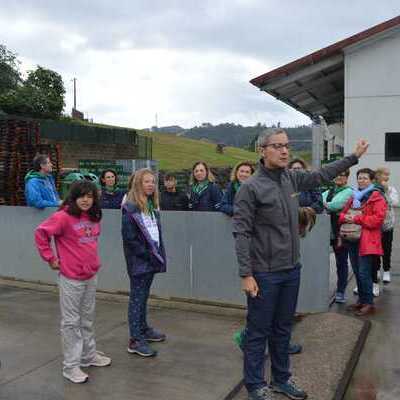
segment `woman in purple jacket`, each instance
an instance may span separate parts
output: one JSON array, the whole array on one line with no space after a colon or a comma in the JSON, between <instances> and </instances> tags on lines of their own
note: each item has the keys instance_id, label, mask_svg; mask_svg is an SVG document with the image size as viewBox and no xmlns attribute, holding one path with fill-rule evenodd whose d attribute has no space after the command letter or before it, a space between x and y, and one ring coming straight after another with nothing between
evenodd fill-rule
<instances>
[{"instance_id":1,"label":"woman in purple jacket","mask_svg":"<svg viewBox=\"0 0 400 400\"><path fill-rule=\"evenodd\" d=\"M132 186L127 195L127 200L122 209L122 232L123 246L128 275L130 279L130 293L128 309L128 317L130 336L127 352L145 357L151 357L157 354L148 344L148 342L161 342L166 340L166 335L149 326L147 322L147 305L154 274L166 271L166 256L162 236L159 211L159 197L155 174L149 169L140 169L135 174Z\"/></svg>"}]
</instances>

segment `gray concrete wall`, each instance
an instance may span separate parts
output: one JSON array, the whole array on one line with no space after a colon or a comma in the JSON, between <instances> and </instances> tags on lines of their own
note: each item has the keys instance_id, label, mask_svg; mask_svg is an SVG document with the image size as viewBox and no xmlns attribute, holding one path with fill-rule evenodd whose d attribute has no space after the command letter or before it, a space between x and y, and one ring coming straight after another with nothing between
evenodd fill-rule
<instances>
[{"instance_id":1,"label":"gray concrete wall","mask_svg":"<svg viewBox=\"0 0 400 400\"><path fill-rule=\"evenodd\" d=\"M245 299L240 290L240 281L237 274L237 266L231 229L231 220L223 214L215 213L162 212L162 221L168 259L168 273L158 274L153 285L152 293L161 297L180 298L234 304L245 304ZM45 218L55 210L40 211L25 207L14 207L0 206L0 276L32 281L38 281L54 283L57 275L40 259L34 246L33 235L34 228ZM327 310L329 298L329 218L324 215L318 217L318 222L309 236L302 241L302 261L303 265L301 289L298 312L318 312ZM102 261L102 268L99 274L99 289L111 291L128 291L129 285L123 256L120 229L120 210L106 210L103 217L100 250Z\"/></svg>"},{"instance_id":2,"label":"gray concrete wall","mask_svg":"<svg viewBox=\"0 0 400 400\"><path fill-rule=\"evenodd\" d=\"M400 173L399 162L385 162L384 158L385 148L385 132L400 132L400 120L399 116L400 104L400 30L398 29L377 37L346 49L345 58L345 154L350 153L353 149L356 142L360 137L366 138L370 144L368 152L360 161L360 168L369 167L373 169L380 166L388 166L391 170L391 180L393 185L400 189ZM351 181L356 182L352 172Z\"/></svg>"}]
</instances>

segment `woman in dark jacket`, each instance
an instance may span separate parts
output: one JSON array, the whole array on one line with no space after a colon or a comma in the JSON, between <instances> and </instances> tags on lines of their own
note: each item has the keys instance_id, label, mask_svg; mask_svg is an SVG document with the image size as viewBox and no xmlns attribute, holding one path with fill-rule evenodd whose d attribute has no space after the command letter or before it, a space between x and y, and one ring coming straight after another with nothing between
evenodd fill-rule
<instances>
[{"instance_id":1,"label":"woman in dark jacket","mask_svg":"<svg viewBox=\"0 0 400 400\"><path fill-rule=\"evenodd\" d=\"M194 211L217 211L219 210L222 197L222 192L214 182L215 178L205 162L200 161L193 164L192 173L190 181L191 184L189 196L189 210Z\"/></svg>"},{"instance_id":2,"label":"woman in dark jacket","mask_svg":"<svg viewBox=\"0 0 400 400\"><path fill-rule=\"evenodd\" d=\"M125 192L118 189L118 180L117 173L111 169L107 169L102 172L100 177L101 189L101 207L104 209L120 209Z\"/></svg>"},{"instance_id":3,"label":"woman in dark jacket","mask_svg":"<svg viewBox=\"0 0 400 400\"><path fill-rule=\"evenodd\" d=\"M322 196L320 191L316 190L311 190L307 191L299 192L299 207L310 207L318 214L322 213L324 209L323 204ZM301 171L306 171L308 168L306 162L300 158L296 158L291 161L288 166L290 170Z\"/></svg>"},{"instance_id":4,"label":"woman in dark jacket","mask_svg":"<svg viewBox=\"0 0 400 400\"><path fill-rule=\"evenodd\" d=\"M237 164L232 171L231 175L230 182L224 195L221 202L220 211L230 216L234 215L233 214L233 208L234 200L235 196L239 189L241 184L254 173L254 164L249 161L244 161Z\"/></svg>"},{"instance_id":5,"label":"woman in dark jacket","mask_svg":"<svg viewBox=\"0 0 400 400\"><path fill-rule=\"evenodd\" d=\"M132 187L127 196L127 200L122 209L122 232L123 246L128 275L130 279L130 293L128 311L130 338L127 351L145 357L156 356L156 352L148 346L148 342L160 342L166 339L165 335L150 327L147 323L147 303L154 274L166 271L166 257L160 222L158 190L154 173L147 168L136 171Z\"/></svg>"}]
</instances>

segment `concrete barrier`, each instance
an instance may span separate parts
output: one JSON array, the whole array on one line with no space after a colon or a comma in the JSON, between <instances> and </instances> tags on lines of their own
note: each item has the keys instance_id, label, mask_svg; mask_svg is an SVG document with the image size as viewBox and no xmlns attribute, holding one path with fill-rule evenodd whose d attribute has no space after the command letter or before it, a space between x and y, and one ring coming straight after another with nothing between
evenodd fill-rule
<instances>
[{"instance_id":1,"label":"concrete barrier","mask_svg":"<svg viewBox=\"0 0 400 400\"><path fill-rule=\"evenodd\" d=\"M240 290L240 280L237 273L238 269L234 249L230 218L220 213L172 212L162 212L162 223L168 258L168 273L158 274L152 288L152 293L157 296L241 305L245 305L245 299ZM0 206L0 276L28 281L38 282L55 283L57 276L41 260L34 245L33 232L36 226L55 210L49 209L42 211L24 207ZM298 312L320 312L328 310L329 295L329 217L322 215L317 218L317 223L313 230L301 243L302 262L303 266ZM100 252L102 260L102 268L99 274L99 289L110 291L129 291L129 284L122 249L120 229L120 210L105 210L102 222L102 234L100 242Z\"/></svg>"}]
</instances>

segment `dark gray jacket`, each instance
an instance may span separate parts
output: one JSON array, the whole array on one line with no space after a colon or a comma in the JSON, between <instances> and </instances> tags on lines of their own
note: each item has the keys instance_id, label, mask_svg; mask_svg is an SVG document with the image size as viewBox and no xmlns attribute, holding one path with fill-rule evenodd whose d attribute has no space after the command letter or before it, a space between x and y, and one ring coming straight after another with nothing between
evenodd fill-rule
<instances>
[{"instance_id":1,"label":"dark gray jacket","mask_svg":"<svg viewBox=\"0 0 400 400\"><path fill-rule=\"evenodd\" d=\"M339 174L359 162L355 155L351 155L327 165L317 171L310 172L298 171L290 171L286 169L271 170L266 168L261 159L257 172L243 183L235 198L233 221L233 230L239 267L239 276L251 276L253 272L270 272L291 269L299 260L300 254L299 250L298 213L299 204L298 199L299 192L316 188L325 182L329 182Z\"/></svg>"}]
</instances>

